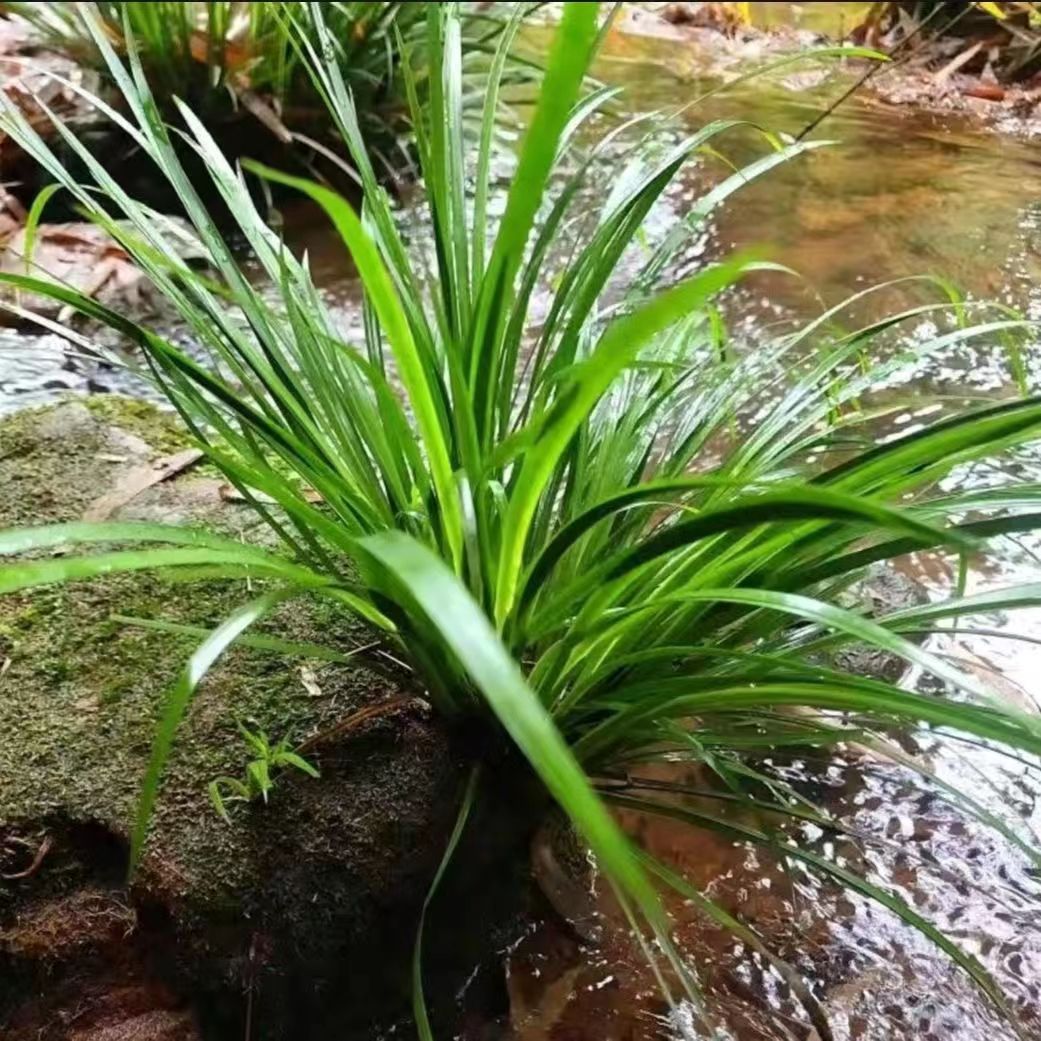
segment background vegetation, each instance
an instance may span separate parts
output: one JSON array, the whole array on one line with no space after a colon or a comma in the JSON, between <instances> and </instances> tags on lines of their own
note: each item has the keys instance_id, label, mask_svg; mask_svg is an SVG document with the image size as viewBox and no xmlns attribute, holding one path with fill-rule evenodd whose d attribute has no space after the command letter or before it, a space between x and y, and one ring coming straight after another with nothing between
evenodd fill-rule
<instances>
[{"instance_id":1,"label":"background vegetation","mask_svg":"<svg viewBox=\"0 0 1041 1041\"><path fill-rule=\"evenodd\" d=\"M120 105L120 86L98 37L123 56L133 47L143 74L165 120L176 118L175 97L203 119L224 150L234 154L266 148L253 134L259 129L281 143L319 160L331 150L341 161L345 159L300 45L318 46L307 4L294 2L254 3L171 0L150 3L113 1L90 5L89 16L80 3L10 2L1 7L31 23L43 45L100 76L107 98ZM408 108L403 65L421 103L429 86L429 55L426 50L427 4L365 1L324 4L323 16L330 32L323 38L324 60L335 62L355 100L367 146L386 173L394 174L410 162L407 150ZM502 12L494 5L486 11L474 9L460 17L462 75L468 102L480 97L482 77L504 22ZM527 79L527 65L513 58L506 78Z\"/></svg>"}]
</instances>

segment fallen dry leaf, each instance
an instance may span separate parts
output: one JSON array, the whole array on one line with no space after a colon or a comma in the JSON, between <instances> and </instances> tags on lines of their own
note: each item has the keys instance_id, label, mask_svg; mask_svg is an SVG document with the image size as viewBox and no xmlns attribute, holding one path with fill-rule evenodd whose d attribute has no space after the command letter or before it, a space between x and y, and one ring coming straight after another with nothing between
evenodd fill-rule
<instances>
[{"instance_id":1,"label":"fallen dry leaf","mask_svg":"<svg viewBox=\"0 0 1041 1041\"><path fill-rule=\"evenodd\" d=\"M0 258L0 272L7 274L31 274L35 277L65 285L92 297L109 301L122 300L134 304L146 293L150 284L124 251L100 228L92 224L69 223L39 226L29 255L25 228L20 228L10 236ZM24 308L46 316L60 313L61 303L41 295L21 293L15 297Z\"/></svg>"},{"instance_id":2,"label":"fallen dry leaf","mask_svg":"<svg viewBox=\"0 0 1041 1041\"><path fill-rule=\"evenodd\" d=\"M25 227L10 227L17 215L12 211L6 224L0 219L0 241L4 242L0 257L0 272L7 274L30 274L44 281L51 281L76 290L122 312L136 314L155 310L156 300L153 284L119 244L96 224L73 222L38 225L34 241L27 243ZM13 299L22 308L47 317L72 315L71 309L46 296L4 288L4 299ZM169 244L188 263L205 263L205 256L196 243L184 234L183 222L171 218Z\"/></svg>"},{"instance_id":3,"label":"fallen dry leaf","mask_svg":"<svg viewBox=\"0 0 1041 1041\"><path fill-rule=\"evenodd\" d=\"M170 456L164 457L129 471L112 490L95 500L85 512L82 519L86 521L99 521L108 519L113 513L130 502L145 490L180 473L197 462L204 455L200 449L191 448Z\"/></svg>"}]
</instances>

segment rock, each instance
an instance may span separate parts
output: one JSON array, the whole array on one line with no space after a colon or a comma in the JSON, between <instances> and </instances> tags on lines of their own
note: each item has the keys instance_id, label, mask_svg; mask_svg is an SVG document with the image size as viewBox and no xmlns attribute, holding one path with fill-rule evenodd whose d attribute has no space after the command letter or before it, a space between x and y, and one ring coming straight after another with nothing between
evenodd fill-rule
<instances>
[{"instance_id":1,"label":"rock","mask_svg":"<svg viewBox=\"0 0 1041 1041\"><path fill-rule=\"evenodd\" d=\"M250 595L241 583L183 582L136 573L0 598L0 724L0 827L17 830L35 850L47 835L54 845L28 877L0 884L0 1037L21 1041L18 1024L69 1023L44 1033L57 1041L194 1038L191 1015L213 1036L242 1037L250 997L254 1039L354 1037L407 1006L409 957L418 910L451 828L462 784L459 756L438 720L412 703L324 741L321 736L359 707L402 701L402 690L365 668L313 663L305 687L300 660L242 648L232 650L201 686L175 744L139 877L129 891L124 886L127 835L162 698L198 638L138 628L111 619L113 613L211 628ZM148 406L107 397L11 416L0 423L0 527L76 519L150 456L170 455L186 445L175 419ZM269 804L234 805L230 828L209 805L206 787L215 777L241 775L248 757L235 719L295 742L317 735L308 754L323 777L278 776ZM257 538L256 517L247 506L225 501L214 473L198 466L146 489L112 517L204 523L244 538ZM286 639L350 648L370 638L358 623L327 606L299 601L279 612L266 629ZM30 942L34 923L54 922L57 932L77 928L77 908L97 927L60 942L60 959ZM0 844L0 875L24 871L31 850L16 843L7 862ZM85 1002L99 1013L73 1022L73 1010ZM117 995L132 992L139 997L121 1005Z\"/></svg>"},{"instance_id":2,"label":"rock","mask_svg":"<svg viewBox=\"0 0 1041 1041\"><path fill-rule=\"evenodd\" d=\"M869 616L879 617L889 613L918 606L928 602L928 594L919 583L888 565L882 564L873 567L865 578L849 592L846 606L861 610ZM834 655L834 664L839 668L858 676L898 683L908 669L907 662L899 656L866 644L853 644L842 649Z\"/></svg>"},{"instance_id":3,"label":"rock","mask_svg":"<svg viewBox=\"0 0 1041 1041\"><path fill-rule=\"evenodd\" d=\"M573 827L558 808L548 814L533 838L531 850L532 875L542 893L562 920L572 928L576 935L589 942L596 943L601 939L602 925L595 897L595 872L585 846L575 833Z\"/></svg>"}]
</instances>

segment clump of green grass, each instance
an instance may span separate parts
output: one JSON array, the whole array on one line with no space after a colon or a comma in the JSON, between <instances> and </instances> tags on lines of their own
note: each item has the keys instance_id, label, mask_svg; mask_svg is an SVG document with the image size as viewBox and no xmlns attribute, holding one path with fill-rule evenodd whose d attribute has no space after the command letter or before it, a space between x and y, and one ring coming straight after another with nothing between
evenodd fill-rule
<instances>
[{"instance_id":1,"label":"clump of green grass","mask_svg":"<svg viewBox=\"0 0 1041 1041\"><path fill-rule=\"evenodd\" d=\"M2 276L7 283L53 296L139 343L150 372L216 465L264 518L281 549L241 544L202 530L127 523L46 526L0 534L0 553L17 558L0 570L0 592L136 569L201 569L206 576L250 577L258 594L203 640L164 702L131 842L137 864L178 724L212 663L280 602L317 597L366 618L401 662L399 681L452 721L477 721L509 739L594 853L655 964L666 992L697 987L672 945L656 886L691 887L633 850L606 803L679 818L742 841L782 847L788 861L876 900L931 938L1002 1008L1001 992L982 966L892 891L809 849L784 821L837 826L756 767L763 753L795 743L827 750L847 738L882 749L892 727L933 725L1035 754L1041 752L1040 721L997 702L976 680L910 637L946 619L1040 602L1036 586L951 598L874 617L843 606L843 594L875 563L937 547L968 556L989 537L1041 527L1037 487L946 493L937 483L955 467L1038 438L1041 400L1030 397L980 409L868 448L850 448L861 396L903 364L963 341L1015 332L1022 323L1003 315L933 335L891 362L859 365L878 337L951 307L929 303L851 331L839 327L840 306L751 356L721 349L717 299L762 263L728 256L670 285L670 264L688 233L735 189L816 144L781 146L711 190L619 285L649 212L683 165L738 123L714 121L656 153L634 152L592 212L586 185L597 156L574 154L575 135L614 95L582 88L601 33L596 4L566 4L499 221L491 221L491 158L499 87L518 19L507 25L493 58L476 150L463 140L462 26L455 5L438 5L425 26L431 59L429 105L413 109L431 240L410 251L367 152L357 107L316 4L300 47L365 185L361 212L324 187L248 163L245 170L304 192L328 212L365 287L365 342L344 343L303 263L267 227L245 183L187 105L179 113L248 245L280 293L275 304L245 276L183 172L137 54L125 65L100 33L97 41L129 109L113 117L175 188L214 269L206 278L180 260L165 222L130 198L57 120L57 130L90 169L93 185L78 186L16 110L6 105L0 123L119 240L181 313L210 360L202 364L158 334L70 290L23 275ZM928 696L836 668L832 652L861 641L905 659L944 684L944 696ZM718 783L718 812L676 801L677 792L639 781L643 764L698 761ZM536 322L532 301L552 258L566 261ZM445 859L454 849L478 784L495 783L476 764ZM752 943L757 935L700 893L699 906ZM829 1036L826 1019L807 987L795 988L820 1036ZM946 793L1018 842L1017 832L962 794ZM39 555L67 544L103 547L88 555ZM416 1016L427 1036L417 945ZM725 812L735 803L754 811L749 819Z\"/></svg>"},{"instance_id":2,"label":"clump of green grass","mask_svg":"<svg viewBox=\"0 0 1041 1041\"><path fill-rule=\"evenodd\" d=\"M135 49L148 87L167 117L173 115L172 98L179 98L212 127L235 121L241 114L286 143L296 142L304 153L328 147L329 115L314 87L297 38L303 33L311 46L316 45L307 4L289 1L251 3L162 0L155 2L104 1L88 5L41 2L10 2L3 8L31 22L44 44L99 74L107 89L120 94L97 33L121 55ZM407 64L421 94L427 89L426 21L431 3L366 0L323 4L325 57L335 63L356 101L369 149L394 171L404 160L396 145L408 126L403 67ZM471 12L462 19L462 60L468 75L480 76L503 21L492 12ZM476 79L469 83L470 92L479 90ZM513 72L521 75L521 65L512 63ZM222 144L231 144L225 133Z\"/></svg>"}]
</instances>

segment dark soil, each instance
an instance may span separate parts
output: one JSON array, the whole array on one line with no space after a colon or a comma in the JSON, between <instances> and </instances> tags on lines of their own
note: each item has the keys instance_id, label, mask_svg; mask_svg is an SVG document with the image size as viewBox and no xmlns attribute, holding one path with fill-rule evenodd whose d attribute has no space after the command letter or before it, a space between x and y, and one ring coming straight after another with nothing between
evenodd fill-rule
<instances>
[{"instance_id":1,"label":"dark soil","mask_svg":"<svg viewBox=\"0 0 1041 1041\"><path fill-rule=\"evenodd\" d=\"M0 1035L7 1041L36 1041L42 1037L74 1041L198 1041L193 1013L165 981L162 960L163 943L132 905L121 884L126 852L110 833L93 826L49 818L28 831L7 827L0 834L0 852L5 870L0 937ZM29 869L18 866L30 850L35 850ZM16 880L9 876L31 870L30 874Z\"/></svg>"}]
</instances>

